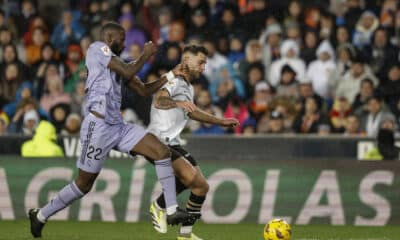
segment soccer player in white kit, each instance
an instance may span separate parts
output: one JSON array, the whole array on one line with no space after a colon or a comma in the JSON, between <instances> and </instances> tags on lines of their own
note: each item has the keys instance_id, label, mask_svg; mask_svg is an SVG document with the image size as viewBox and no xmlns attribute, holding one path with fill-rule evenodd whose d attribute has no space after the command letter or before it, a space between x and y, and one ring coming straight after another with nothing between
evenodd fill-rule
<instances>
[{"instance_id":1,"label":"soccer player in white kit","mask_svg":"<svg viewBox=\"0 0 400 240\"><path fill-rule=\"evenodd\" d=\"M201 110L193 103L194 95L193 87L190 82L194 79L199 77L204 70L206 62L207 50L202 46L191 45L184 48L180 65L185 71L184 77L180 76L175 76L171 71L166 74L168 82L155 94L151 108L151 117L148 131L157 136L161 141L169 146L172 152L180 153L182 157L174 159L172 163L176 178L176 192L178 194L188 188L192 191L186 206L186 210L194 216L191 220L183 223L179 231L178 240L202 240L199 237L192 233L192 229L197 219L201 217L201 208L204 202L209 186L194 158L185 150L180 145L180 134L184 128L189 118L206 123L217 124L226 127L234 127L238 126L238 120L232 118L220 119ZM161 233L167 233L167 228L165 213L165 203L164 196L162 193L152 204L150 208L154 228Z\"/></svg>"}]
</instances>

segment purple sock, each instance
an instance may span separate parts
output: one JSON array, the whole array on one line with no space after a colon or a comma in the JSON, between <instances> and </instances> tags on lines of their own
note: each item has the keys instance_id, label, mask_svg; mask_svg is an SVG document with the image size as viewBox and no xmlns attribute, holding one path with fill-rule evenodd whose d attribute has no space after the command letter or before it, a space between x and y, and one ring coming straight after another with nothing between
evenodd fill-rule
<instances>
[{"instance_id":1,"label":"purple sock","mask_svg":"<svg viewBox=\"0 0 400 240\"><path fill-rule=\"evenodd\" d=\"M167 207L177 206L176 193L175 181L175 177L173 172L171 159L169 158L167 159L166 159L154 161L155 165L156 172L158 179L162 186L166 207L169 208Z\"/></svg>"},{"instance_id":2,"label":"purple sock","mask_svg":"<svg viewBox=\"0 0 400 240\"><path fill-rule=\"evenodd\" d=\"M58 192L57 196L47 203L44 207L40 209L40 214L46 219L47 219L59 211L63 209L69 205L74 201L81 198L84 195L76 185L74 181L73 182L67 185L62 189Z\"/></svg>"}]
</instances>

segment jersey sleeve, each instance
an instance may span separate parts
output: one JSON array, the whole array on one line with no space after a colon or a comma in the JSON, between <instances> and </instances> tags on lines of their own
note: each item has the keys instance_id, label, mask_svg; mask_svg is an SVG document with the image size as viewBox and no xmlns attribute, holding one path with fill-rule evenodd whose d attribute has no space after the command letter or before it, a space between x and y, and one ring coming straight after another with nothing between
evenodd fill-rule
<instances>
[{"instance_id":1,"label":"jersey sleeve","mask_svg":"<svg viewBox=\"0 0 400 240\"><path fill-rule=\"evenodd\" d=\"M169 93L171 97L177 94L176 93L176 92L178 88L178 80L177 78L173 78L175 79L171 80L164 84L165 85L161 88L167 90Z\"/></svg>"},{"instance_id":2,"label":"jersey sleeve","mask_svg":"<svg viewBox=\"0 0 400 240\"><path fill-rule=\"evenodd\" d=\"M100 43L96 44L92 44L89 49L87 55L87 59L88 67L89 69L94 68L103 67L101 68L106 68L108 65L112 57L115 56L109 47L104 43Z\"/></svg>"}]
</instances>

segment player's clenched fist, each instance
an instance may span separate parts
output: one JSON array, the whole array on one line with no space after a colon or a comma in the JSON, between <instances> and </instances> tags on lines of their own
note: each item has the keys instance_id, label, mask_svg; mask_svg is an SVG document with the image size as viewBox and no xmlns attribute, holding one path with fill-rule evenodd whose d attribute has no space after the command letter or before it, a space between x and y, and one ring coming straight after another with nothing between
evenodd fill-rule
<instances>
[{"instance_id":1,"label":"player's clenched fist","mask_svg":"<svg viewBox=\"0 0 400 240\"><path fill-rule=\"evenodd\" d=\"M233 118L225 118L223 119L222 120L221 125L225 127L235 128L239 126L239 121L237 119Z\"/></svg>"},{"instance_id":2,"label":"player's clenched fist","mask_svg":"<svg viewBox=\"0 0 400 240\"><path fill-rule=\"evenodd\" d=\"M143 55L147 58L151 57L153 55L157 52L157 48L156 47L153 43L154 42L150 41L144 44Z\"/></svg>"}]
</instances>

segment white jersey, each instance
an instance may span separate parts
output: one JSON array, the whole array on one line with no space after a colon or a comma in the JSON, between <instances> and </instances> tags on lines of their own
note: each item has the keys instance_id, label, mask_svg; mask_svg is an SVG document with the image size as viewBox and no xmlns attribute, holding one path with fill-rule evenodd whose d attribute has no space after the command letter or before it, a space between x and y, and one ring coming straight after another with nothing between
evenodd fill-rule
<instances>
[{"instance_id":1,"label":"white jersey","mask_svg":"<svg viewBox=\"0 0 400 240\"><path fill-rule=\"evenodd\" d=\"M154 101L151 106L150 123L148 127L148 132L152 133L158 137L163 143L170 145L180 145L180 134L186 125L189 118L186 111L181 108L174 108L166 110L154 108ZM172 99L176 101L188 101L193 102L194 95L194 91L192 85L180 77L176 77L172 80L167 82L161 89L164 89L168 91Z\"/></svg>"}]
</instances>

